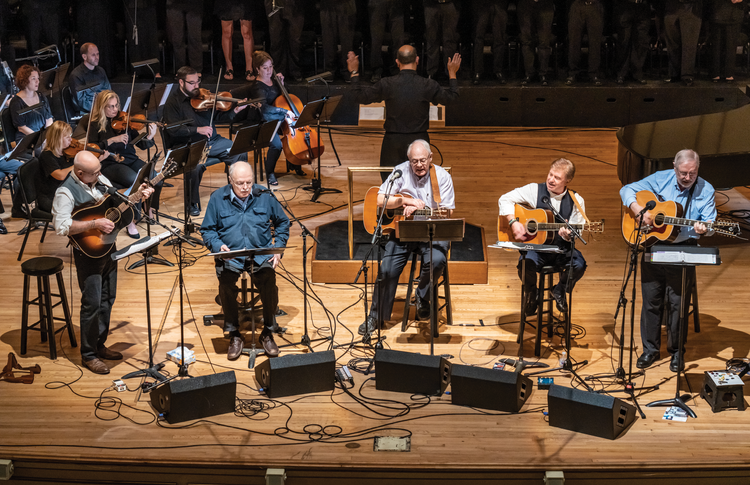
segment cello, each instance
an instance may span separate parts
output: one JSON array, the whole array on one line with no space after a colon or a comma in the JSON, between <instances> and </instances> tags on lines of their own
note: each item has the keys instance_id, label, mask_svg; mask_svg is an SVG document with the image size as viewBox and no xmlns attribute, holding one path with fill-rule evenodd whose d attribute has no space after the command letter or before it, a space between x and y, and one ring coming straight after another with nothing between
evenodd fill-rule
<instances>
[{"instance_id":1,"label":"cello","mask_svg":"<svg viewBox=\"0 0 750 485\"><path fill-rule=\"evenodd\" d=\"M292 128L287 121L284 121L282 127L280 136L282 140L283 150L287 160L291 163L297 165L311 164L310 163L324 153L325 148L321 140L318 130L309 126L296 129ZM272 77L279 87L282 94L274 102L274 106L280 108L290 111L298 118L304 106L298 97L288 92L274 70Z\"/></svg>"}]
</instances>

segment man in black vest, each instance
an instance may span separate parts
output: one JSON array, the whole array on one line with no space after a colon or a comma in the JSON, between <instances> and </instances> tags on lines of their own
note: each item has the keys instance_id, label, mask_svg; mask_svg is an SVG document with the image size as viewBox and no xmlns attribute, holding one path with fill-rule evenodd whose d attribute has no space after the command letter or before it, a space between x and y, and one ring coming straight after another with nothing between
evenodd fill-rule
<instances>
[{"instance_id":1,"label":"man in black vest","mask_svg":"<svg viewBox=\"0 0 750 485\"><path fill-rule=\"evenodd\" d=\"M93 372L99 374L109 374L109 368L102 360L119 360L123 358L122 353L106 348L105 344L109 331L111 309L115 301L117 281L117 265L108 254L98 258L90 257L74 246L73 255L81 296L80 322L82 363ZM115 223L104 217L85 221L73 220L72 214L80 208L100 201L105 197L106 189L113 186L101 173L101 164L96 155L89 151L82 151L75 157L73 169L57 190L53 202L53 224L58 235L71 236L95 229L105 234L111 233L115 228ZM141 187L142 200L147 199L155 190L144 183Z\"/></svg>"},{"instance_id":2,"label":"man in black vest","mask_svg":"<svg viewBox=\"0 0 750 485\"><path fill-rule=\"evenodd\" d=\"M498 203L500 217L506 217L516 241L523 241L526 234L525 225L515 217L515 204L522 204L534 209L539 208L549 210L550 203L560 215L572 224L585 224L585 210L583 198L578 194L567 189L575 174L575 165L569 160L561 158L552 162L546 182L539 184L532 183L513 190L501 196ZM522 252L518 265L519 275L523 280L521 259L526 258L525 293L526 297L524 302L526 315L536 314L537 296L536 272L544 266L563 266L567 269L562 274L559 281L552 291L558 310L565 313L567 305L564 293L570 277L568 292L572 292L576 283L583 275L586 269L586 263L581 253L576 249L573 253L573 263L572 276L568 275L567 267L570 261L571 253L570 231L562 226L551 243L566 251L562 253L541 253L534 251ZM571 195L575 195L575 201Z\"/></svg>"}]
</instances>

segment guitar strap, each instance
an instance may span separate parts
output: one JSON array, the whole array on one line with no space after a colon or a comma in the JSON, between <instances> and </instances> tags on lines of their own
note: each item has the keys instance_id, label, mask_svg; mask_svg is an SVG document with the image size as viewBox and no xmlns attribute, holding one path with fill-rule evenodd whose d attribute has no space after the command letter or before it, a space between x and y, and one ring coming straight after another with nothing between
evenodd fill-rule
<instances>
[{"instance_id":1,"label":"guitar strap","mask_svg":"<svg viewBox=\"0 0 750 485\"><path fill-rule=\"evenodd\" d=\"M570 189L568 189L571 194L572 194L571 197L576 207L583 217L587 224L590 224L590 221L577 199L576 194L576 192Z\"/></svg>"},{"instance_id":2,"label":"guitar strap","mask_svg":"<svg viewBox=\"0 0 750 485\"><path fill-rule=\"evenodd\" d=\"M431 164L429 173L432 191L432 195L433 199L439 207L441 200L440 190L439 185L437 178L435 167L433 164Z\"/></svg>"}]
</instances>

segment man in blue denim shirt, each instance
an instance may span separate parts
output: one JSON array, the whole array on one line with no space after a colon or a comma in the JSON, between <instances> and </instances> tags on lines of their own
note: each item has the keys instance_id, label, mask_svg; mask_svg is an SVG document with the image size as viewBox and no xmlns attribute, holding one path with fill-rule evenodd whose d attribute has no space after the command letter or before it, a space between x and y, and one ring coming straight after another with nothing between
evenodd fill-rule
<instances>
[{"instance_id":1,"label":"man in blue denim shirt","mask_svg":"<svg viewBox=\"0 0 750 485\"><path fill-rule=\"evenodd\" d=\"M642 297L641 332L643 352L636 364L638 368L644 369L649 367L659 358L661 331L660 326L666 291L669 313L667 321L667 349L671 356L670 370L677 373L679 364L679 314L682 286L682 272L679 266L652 264L643 260L641 267ZM637 214L644 208L636 200L636 192L647 189L652 192L662 201L674 201L680 204L684 210L683 217L691 220L713 222L716 218L717 213L714 200L714 188L707 181L697 176L700 162L698 154L692 150L686 149L677 153L674 162L674 170L659 171L637 182L624 186L619 193L624 204ZM700 222L696 222L693 227L682 227L672 244L697 245L697 241L700 236L709 232L707 226ZM694 271L688 271L687 295L691 294L695 275ZM643 217L643 225L651 225L653 221L651 213L646 212Z\"/></svg>"},{"instance_id":2,"label":"man in blue denim shirt","mask_svg":"<svg viewBox=\"0 0 750 485\"><path fill-rule=\"evenodd\" d=\"M253 177L252 167L247 162L237 162L229 168L230 184L218 189L211 195L201 229L202 237L207 248L212 252L271 247L284 247L289 237L290 222L279 202L261 187L252 183ZM259 293L263 308L264 328L260 337L260 342L269 357L277 357L279 350L273 339L274 316L278 305L278 289L276 285L275 268L282 257L278 255L255 256L253 262L244 257L216 261L216 270L219 281L219 294L225 317L224 332L230 339L228 360L238 359L243 347L243 338L239 331L239 313L237 299L238 292L237 281L243 271L252 271L252 280Z\"/></svg>"}]
</instances>

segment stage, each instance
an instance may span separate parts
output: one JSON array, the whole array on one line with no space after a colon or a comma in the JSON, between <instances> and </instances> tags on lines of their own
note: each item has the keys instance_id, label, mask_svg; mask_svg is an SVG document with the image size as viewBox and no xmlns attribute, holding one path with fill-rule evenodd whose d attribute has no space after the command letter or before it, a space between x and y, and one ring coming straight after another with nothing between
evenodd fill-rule
<instances>
[{"instance_id":1,"label":"stage","mask_svg":"<svg viewBox=\"0 0 750 485\"><path fill-rule=\"evenodd\" d=\"M236 412L173 424L158 420L138 379L129 380L126 393L112 390L112 380L145 366L148 347L143 269L125 270L133 260L119 263L118 295L107 345L125 354L124 361L110 362L111 375L96 375L81 367L80 354L63 335L54 362L37 334L30 333L28 352L20 357L22 276L16 257L23 237L15 235L24 221L2 216L11 234L0 236L0 261L6 269L0 283L5 304L0 307L0 359L14 352L23 366L41 365L33 385L0 382L0 459L14 460L13 483L264 483L267 468L284 468L290 484L406 483L541 483L546 470L563 470L567 483L749 483L750 466L745 447L750 445L750 413L733 410L716 412L698 395L705 371L724 369L728 358L745 358L750 352L746 280L750 264L747 242L713 237L700 242L720 249L722 265L698 268L701 331L697 335L689 323L686 378L679 385L698 417L684 423L662 420L665 408L645 408L646 402L674 397L676 386L663 341L662 359L633 383L660 388L637 396L647 418L638 418L614 441L548 425L547 391L534 387L520 413L507 413L453 405L451 394L427 397L375 389L377 374L363 375L373 351L362 346L356 329L364 318L363 285L311 283L307 327L316 352L334 348L337 366L350 364L354 380L353 388L270 399L260 392L246 355L233 362L226 360L227 343L219 326L204 326L202 316L219 312L214 264L203 249L186 249L184 327L186 346L195 352L197 361L188 368L193 377L234 370L237 382ZM486 244L495 243L498 196L525 183L544 181L550 162L562 155L576 162L577 172L571 188L584 196L589 219L606 221L604 233L591 235L582 251L589 267L573 293L572 321L576 327L570 357L589 363L578 370L589 385L623 400L622 386L603 376L617 368L623 311L613 320L629 252L620 232L621 209L616 164L618 143L613 128L462 128L433 129L434 161L452 167L457 202L454 215L484 229ZM486 247L487 283L452 286L453 326L442 317L434 354L448 354L453 364L490 368L502 357L516 358L521 303L516 253ZM342 166L327 147L322 162L323 186L341 189L341 194L324 194L316 204L300 187L310 182L310 167L305 177L282 173L278 194L311 231L347 218L346 167L377 165L382 132L335 127L333 135ZM157 362L179 345L180 303L176 268L149 265L150 304ZM292 224L289 246L279 270L280 308L287 313L277 321L289 330L277 343L298 342L303 335L302 244L299 225ZM42 255L63 258L66 290L72 303L75 332L78 336L79 292L66 241L50 232L40 245L40 231L32 232L23 260ZM425 322L412 322L404 333L396 314L383 332L385 348L429 355L430 341ZM720 212L750 210L750 189L741 187L716 193ZM162 211L176 217L182 215L181 179L162 194ZM409 452L373 451L375 436L411 437ZM201 192L204 209L211 191L227 183L221 165L206 171ZM563 349L559 335L543 339L540 361L555 366ZM358 201L380 178L375 174L356 179L353 197ZM534 330L527 326L523 344L525 360L533 362ZM638 288L635 323L636 358L641 348L639 329L640 292ZM628 369L630 310L627 306L624 368ZM573 387L571 376L553 372L555 384ZM175 262L172 247L160 247L160 256ZM304 347L287 347L281 355L304 353ZM178 366L168 361L164 370L174 376ZM4 207L11 207L8 191L0 193ZM121 233L119 248L133 241ZM361 219L362 205L355 205L355 219Z\"/></svg>"}]
</instances>

